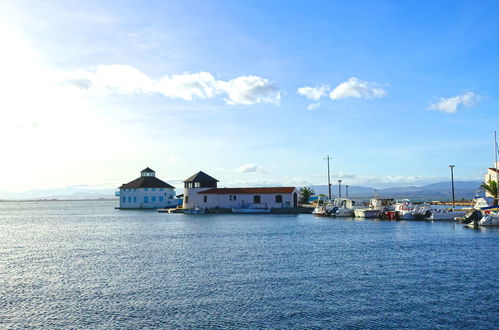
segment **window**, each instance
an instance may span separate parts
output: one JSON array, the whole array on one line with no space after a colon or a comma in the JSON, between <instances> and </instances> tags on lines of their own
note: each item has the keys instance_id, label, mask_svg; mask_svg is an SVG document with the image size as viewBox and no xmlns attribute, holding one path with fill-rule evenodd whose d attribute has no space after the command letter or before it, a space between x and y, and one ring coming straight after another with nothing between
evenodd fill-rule
<instances>
[{"instance_id":1,"label":"window","mask_svg":"<svg viewBox=\"0 0 499 330\"><path fill-rule=\"evenodd\" d=\"M163 188L159 188L159 191L163 191L165 189Z\"/></svg>"},{"instance_id":2,"label":"window","mask_svg":"<svg viewBox=\"0 0 499 330\"><path fill-rule=\"evenodd\" d=\"M229 195L229 200L232 201L232 195Z\"/></svg>"},{"instance_id":3,"label":"window","mask_svg":"<svg viewBox=\"0 0 499 330\"><path fill-rule=\"evenodd\" d=\"M135 197L137 196L133 197L133 202L136 203L137 201L137 197Z\"/></svg>"},{"instance_id":4,"label":"window","mask_svg":"<svg viewBox=\"0 0 499 330\"><path fill-rule=\"evenodd\" d=\"M185 196L185 203L188 203L189 200L189 196Z\"/></svg>"},{"instance_id":5,"label":"window","mask_svg":"<svg viewBox=\"0 0 499 330\"><path fill-rule=\"evenodd\" d=\"M205 194L204 199L204 203L207 203L207 197Z\"/></svg>"},{"instance_id":6,"label":"window","mask_svg":"<svg viewBox=\"0 0 499 330\"><path fill-rule=\"evenodd\" d=\"M128 203L131 203L131 197L128 197Z\"/></svg>"},{"instance_id":7,"label":"window","mask_svg":"<svg viewBox=\"0 0 499 330\"><path fill-rule=\"evenodd\" d=\"M162 202L164 201L164 197L163 196L159 196L159 201Z\"/></svg>"},{"instance_id":8,"label":"window","mask_svg":"<svg viewBox=\"0 0 499 330\"><path fill-rule=\"evenodd\" d=\"M157 189L155 188L150 189L153 191L154 191Z\"/></svg>"},{"instance_id":9,"label":"window","mask_svg":"<svg viewBox=\"0 0 499 330\"><path fill-rule=\"evenodd\" d=\"M195 182L194 185L195 188L199 188L200 186L200 182Z\"/></svg>"},{"instance_id":10,"label":"window","mask_svg":"<svg viewBox=\"0 0 499 330\"><path fill-rule=\"evenodd\" d=\"M156 201L156 196L152 196L151 201L154 202Z\"/></svg>"},{"instance_id":11,"label":"window","mask_svg":"<svg viewBox=\"0 0 499 330\"><path fill-rule=\"evenodd\" d=\"M278 203L282 203L283 197L282 199L282 195L276 195L275 198L275 202Z\"/></svg>"},{"instance_id":12,"label":"window","mask_svg":"<svg viewBox=\"0 0 499 330\"><path fill-rule=\"evenodd\" d=\"M148 191L148 188L145 188L144 191Z\"/></svg>"},{"instance_id":13,"label":"window","mask_svg":"<svg viewBox=\"0 0 499 330\"><path fill-rule=\"evenodd\" d=\"M261 196L259 195L254 195L253 202L256 203L261 203Z\"/></svg>"},{"instance_id":14,"label":"window","mask_svg":"<svg viewBox=\"0 0 499 330\"><path fill-rule=\"evenodd\" d=\"M144 203L148 203L148 196L144 196Z\"/></svg>"},{"instance_id":15,"label":"window","mask_svg":"<svg viewBox=\"0 0 499 330\"><path fill-rule=\"evenodd\" d=\"M122 202L125 203L126 201L126 197L122 197Z\"/></svg>"}]
</instances>

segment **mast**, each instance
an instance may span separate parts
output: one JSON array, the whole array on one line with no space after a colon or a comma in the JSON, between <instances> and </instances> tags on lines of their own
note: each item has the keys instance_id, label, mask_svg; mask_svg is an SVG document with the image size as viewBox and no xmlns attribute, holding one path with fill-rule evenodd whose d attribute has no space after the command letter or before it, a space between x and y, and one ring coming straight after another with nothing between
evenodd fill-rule
<instances>
[{"instance_id":1,"label":"mast","mask_svg":"<svg viewBox=\"0 0 499 330\"><path fill-rule=\"evenodd\" d=\"M328 197L330 201L331 199L331 189L330 172L330 162L329 162L331 158L330 158L328 154L327 158L324 159L327 160L327 165L328 181Z\"/></svg>"},{"instance_id":2,"label":"mast","mask_svg":"<svg viewBox=\"0 0 499 330\"><path fill-rule=\"evenodd\" d=\"M497 134L495 130L494 133L494 146L495 164L496 182L496 200L499 200L499 179L498 166L498 162L497 158L498 156L499 150L497 142Z\"/></svg>"}]
</instances>

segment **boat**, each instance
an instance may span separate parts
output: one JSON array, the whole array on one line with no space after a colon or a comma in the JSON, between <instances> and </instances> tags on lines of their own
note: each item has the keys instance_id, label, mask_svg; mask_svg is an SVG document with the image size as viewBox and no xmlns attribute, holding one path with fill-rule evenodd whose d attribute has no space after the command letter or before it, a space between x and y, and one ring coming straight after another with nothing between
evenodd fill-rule
<instances>
[{"instance_id":1,"label":"boat","mask_svg":"<svg viewBox=\"0 0 499 330\"><path fill-rule=\"evenodd\" d=\"M462 210L454 210L451 208L447 209L434 209L431 211L431 215L426 219L433 221L446 220L455 220L455 218L461 218L465 216L466 215L466 211Z\"/></svg>"},{"instance_id":2,"label":"boat","mask_svg":"<svg viewBox=\"0 0 499 330\"><path fill-rule=\"evenodd\" d=\"M204 214L205 212L205 210L201 209L196 205L193 207L188 209L184 209L183 208L182 213L187 214Z\"/></svg>"},{"instance_id":3,"label":"boat","mask_svg":"<svg viewBox=\"0 0 499 330\"><path fill-rule=\"evenodd\" d=\"M415 219L415 215L417 207L417 206L411 203L407 198L396 203L394 207L395 217L397 219L406 220L410 220Z\"/></svg>"},{"instance_id":4,"label":"boat","mask_svg":"<svg viewBox=\"0 0 499 330\"><path fill-rule=\"evenodd\" d=\"M313 215L318 216L330 216L332 208L332 204L329 200L324 197L320 196L317 200L317 205L314 209L312 213Z\"/></svg>"},{"instance_id":5,"label":"boat","mask_svg":"<svg viewBox=\"0 0 499 330\"><path fill-rule=\"evenodd\" d=\"M261 213L270 213L271 209L265 204L258 203L254 203L252 204L241 204L231 207L233 213L256 214Z\"/></svg>"},{"instance_id":6,"label":"boat","mask_svg":"<svg viewBox=\"0 0 499 330\"><path fill-rule=\"evenodd\" d=\"M348 198L338 198L333 201L333 206L331 209L331 214L332 216L343 217L353 217L355 209L356 209L354 205L354 201Z\"/></svg>"},{"instance_id":7,"label":"boat","mask_svg":"<svg viewBox=\"0 0 499 330\"><path fill-rule=\"evenodd\" d=\"M487 215L486 215L481 219L477 221L478 226L499 226L499 214L489 214Z\"/></svg>"},{"instance_id":8,"label":"boat","mask_svg":"<svg viewBox=\"0 0 499 330\"><path fill-rule=\"evenodd\" d=\"M355 217L366 218L378 218L382 212L386 212L395 210L393 206L395 202L393 198L385 198L373 197L369 202L368 207L364 208L355 209L354 212Z\"/></svg>"}]
</instances>

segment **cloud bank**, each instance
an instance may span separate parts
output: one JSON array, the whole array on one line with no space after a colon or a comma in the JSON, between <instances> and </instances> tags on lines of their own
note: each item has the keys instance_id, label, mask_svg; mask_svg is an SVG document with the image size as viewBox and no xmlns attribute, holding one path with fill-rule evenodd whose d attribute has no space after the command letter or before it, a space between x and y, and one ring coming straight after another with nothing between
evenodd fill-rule
<instances>
[{"instance_id":1,"label":"cloud bank","mask_svg":"<svg viewBox=\"0 0 499 330\"><path fill-rule=\"evenodd\" d=\"M451 114L457 112L458 108L463 107L469 107L477 105L479 99L478 95L472 92L467 92L467 93L460 95L448 98L442 98L437 102L432 104L427 108L430 110L435 110L440 111Z\"/></svg>"},{"instance_id":2,"label":"cloud bank","mask_svg":"<svg viewBox=\"0 0 499 330\"><path fill-rule=\"evenodd\" d=\"M119 94L123 95L138 94L161 94L169 98L191 101L195 99L209 99L221 95L225 95L225 101L232 105L247 105L260 103L279 104L281 97L281 93L276 86L267 79L257 76L242 76L226 81L216 79L210 72L185 73L155 78L149 76L132 66L126 65L99 65L94 71L80 70L68 73L61 73L62 83L101 94Z\"/></svg>"}]
</instances>

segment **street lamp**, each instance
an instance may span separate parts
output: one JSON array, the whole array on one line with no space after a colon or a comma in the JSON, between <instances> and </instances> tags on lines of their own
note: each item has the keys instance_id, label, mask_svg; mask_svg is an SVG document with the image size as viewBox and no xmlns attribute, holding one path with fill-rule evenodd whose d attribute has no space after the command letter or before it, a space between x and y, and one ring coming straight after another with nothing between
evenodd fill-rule
<instances>
[{"instance_id":1,"label":"street lamp","mask_svg":"<svg viewBox=\"0 0 499 330\"><path fill-rule=\"evenodd\" d=\"M346 198L348 198L348 191L349 185L344 186L346 187Z\"/></svg>"},{"instance_id":2,"label":"street lamp","mask_svg":"<svg viewBox=\"0 0 499 330\"><path fill-rule=\"evenodd\" d=\"M455 202L454 185L453 168L454 170L455 165L449 165L449 167L451 171L451 178L452 196L452 211L454 211Z\"/></svg>"},{"instance_id":3,"label":"street lamp","mask_svg":"<svg viewBox=\"0 0 499 330\"><path fill-rule=\"evenodd\" d=\"M342 180L340 180L342 179L338 180L339 186L339 198L341 198L341 184Z\"/></svg>"}]
</instances>

